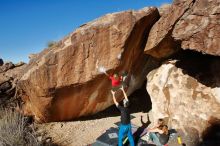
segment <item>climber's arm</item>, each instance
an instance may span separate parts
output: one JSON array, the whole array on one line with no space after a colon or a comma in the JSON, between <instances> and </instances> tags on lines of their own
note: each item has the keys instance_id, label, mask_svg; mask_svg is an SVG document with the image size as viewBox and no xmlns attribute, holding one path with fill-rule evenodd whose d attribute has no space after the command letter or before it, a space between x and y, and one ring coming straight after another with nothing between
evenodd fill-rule
<instances>
[{"instance_id":1,"label":"climber's arm","mask_svg":"<svg viewBox=\"0 0 220 146\"><path fill-rule=\"evenodd\" d=\"M114 104L118 107L119 103L117 101L115 97L115 92L112 91L113 99Z\"/></svg>"},{"instance_id":2,"label":"climber's arm","mask_svg":"<svg viewBox=\"0 0 220 146\"><path fill-rule=\"evenodd\" d=\"M125 92L123 85L120 89L121 89L123 93L126 100L129 101L129 100L126 93Z\"/></svg>"}]
</instances>

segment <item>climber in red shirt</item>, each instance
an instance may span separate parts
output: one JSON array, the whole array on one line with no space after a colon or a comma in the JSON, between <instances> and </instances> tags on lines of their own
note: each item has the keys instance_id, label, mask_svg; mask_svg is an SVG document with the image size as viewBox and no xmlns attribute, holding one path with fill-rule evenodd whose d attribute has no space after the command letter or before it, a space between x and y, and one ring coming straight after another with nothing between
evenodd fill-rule
<instances>
[{"instance_id":1,"label":"climber in red shirt","mask_svg":"<svg viewBox=\"0 0 220 146\"><path fill-rule=\"evenodd\" d=\"M126 98L127 96L125 92L124 87L125 87L123 81L124 81L126 77L120 76L116 73L112 75L110 75L105 72L104 72L109 78L110 80L111 78L112 89L111 87L111 92L114 97L116 95L114 94L117 90L121 89L119 90L122 90L123 93Z\"/></svg>"},{"instance_id":2,"label":"climber in red shirt","mask_svg":"<svg viewBox=\"0 0 220 146\"><path fill-rule=\"evenodd\" d=\"M117 87L121 85L122 77L117 74L112 75L114 76L109 76L110 80L111 78L112 83L112 87Z\"/></svg>"}]
</instances>

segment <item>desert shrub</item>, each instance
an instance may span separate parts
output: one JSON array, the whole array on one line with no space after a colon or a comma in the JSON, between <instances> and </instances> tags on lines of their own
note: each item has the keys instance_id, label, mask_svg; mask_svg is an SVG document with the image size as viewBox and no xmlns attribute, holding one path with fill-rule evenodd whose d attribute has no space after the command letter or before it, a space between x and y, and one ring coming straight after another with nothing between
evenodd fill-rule
<instances>
[{"instance_id":1,"label":"desert shrub","mask_svg":"<svg viewBox=\"0 0 220 146\"><path fill-rule=\"evenodd\" d=\"M57 42L55 41L50 41L47 43L47 47L52 47L57 45Z\"/></svg>"},{"instance_id":2,"label":"desert shrub","mask_svg":"<svg viewBox=\"0 0 220 146\"><path fill-rule=\"evenodd\" d=\"M0 112L0 145L3 146L38 146L39 144L34 133L34 129L33 129L29 126L28 125L26 118L20 114L14 111L7 109L1 109Z\"/></svg>"}]
</instances>

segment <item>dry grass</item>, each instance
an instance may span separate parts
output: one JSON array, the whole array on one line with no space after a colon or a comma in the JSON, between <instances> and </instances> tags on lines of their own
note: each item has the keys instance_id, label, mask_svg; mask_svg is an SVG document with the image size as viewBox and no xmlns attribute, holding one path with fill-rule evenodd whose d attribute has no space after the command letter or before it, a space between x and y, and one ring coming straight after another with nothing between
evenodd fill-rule
<instances>
[{"instance_id":1,"label":"dry grass","mask_svg":"<svg viewBox=\"0 0 220 146\"><path fill-rule=\"evenodd\" d=\"M33 134L35 130L29 127L26 119L25 118L25 117L18 113L11 110L2 109L1 111L0 109L0 145L3 146L38 146L39 144L37 141L36 136Z\"/></svg>"}]
</instances>

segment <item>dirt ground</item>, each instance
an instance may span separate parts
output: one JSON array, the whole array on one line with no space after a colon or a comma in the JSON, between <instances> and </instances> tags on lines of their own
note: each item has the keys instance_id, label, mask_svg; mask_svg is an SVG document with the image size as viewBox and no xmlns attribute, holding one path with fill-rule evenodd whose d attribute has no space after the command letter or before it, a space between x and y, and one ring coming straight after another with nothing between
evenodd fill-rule
<instances>
[{"instance_id":1,"label":"dirt ground","mask_svg":"<svg viewBox=\"0 0 220 146\"><path fill-rule=\"evenodd\" d=\"M99 115L95 118L93 117L91 118L81 119L77 121L65 122L56 122L43 124L39 124L37 125L38 129L37 132L40 133L45 133L46 137L50 137L52 140L52 142L57 144L60 146L87 146L95 142L98 137L104 133L105 133L105 131L111 127L117 127L116 123L120 121L120 117L119 114L116 116L111 116L107 117L97 118ZM132 118L131 123L140 127L142 127L143 126L141 122L141 116L143 116L143 120L146 124L147 120L147 116L148 114L150 118L150 122L152 120L152 116L151 111L148 113L140 112L132 113ZM177 130L178 133L181 137L184 142L193 144L194 138L186 135L181 131ZM176 138L170 139L168 145L171 146L179 146L179 145ZM152 123L147 127L150 127L154 124Z\"/></svg>"},{"instance_id":2,"label":"dirt ground","mask_svg":"<svg viewBox=\"0 0 220 146\"><path fill-rule=\"evenodd\" d=\"M118 127L114 123L118 122L120 119L119 115L114 117L109 117L98 119L86 120L84 121L62 122L51 123L43 124L38 125L38 132L42 133L46 132L47 136L52 138L53 142L63 146L85 146L95 142L96 138L98 137L108 129L111 127ZM131 122L136 125L141 126L140 117L142 115L145 113L139 112L137 113L131 114L137 118L132 119Z\"/></svg>"}]
</instances>

